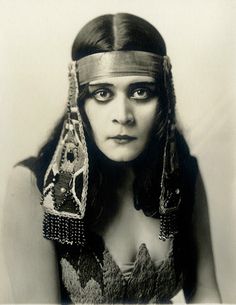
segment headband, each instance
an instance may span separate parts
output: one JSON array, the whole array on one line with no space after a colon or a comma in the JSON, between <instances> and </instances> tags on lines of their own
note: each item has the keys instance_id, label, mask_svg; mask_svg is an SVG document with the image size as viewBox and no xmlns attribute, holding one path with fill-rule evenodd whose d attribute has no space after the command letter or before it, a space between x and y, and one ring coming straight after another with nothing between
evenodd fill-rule
<instances>
[{"instance_id":1,"label":"headband","mask_svg":"<svg viewBox=\"0 0 236 305\"><path fill-rule=\"evenodd\" d=\"M94 53L96 54L89 55L80 59L76 62L76 71L79 75L79 82L81 86L93 80L96 80L103 77L112 76L137 75L149 75L155 78L162 74L166 67L170 68L170 64L165 64L165 62L169 60L168 56L163 56L163 57L153 53L141 51L111 51L113 52Z\"/></svg>"}]
</instances>

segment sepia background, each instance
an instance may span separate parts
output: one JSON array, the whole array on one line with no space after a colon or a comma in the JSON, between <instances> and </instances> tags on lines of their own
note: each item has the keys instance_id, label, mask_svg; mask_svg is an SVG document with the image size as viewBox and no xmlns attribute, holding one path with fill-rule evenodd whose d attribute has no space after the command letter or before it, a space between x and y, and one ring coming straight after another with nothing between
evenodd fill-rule
<instances>
[{"instance_id":1,"label":"sepia background","mask_svg":"<svg viewBox=\"0 0 236 305\"><path fill-rule=\"evenodd\" d=\"M1 100L0 123L1 156L0 195L0 212L7 180L13 164L29 156L35 155L65 108L67 93L67 66L70 60L70 50L73 39L81 27L92 18L105 13L127 12L135 14L146 19L159 29L166 41L168 52L172 62L177 99L177 109L180 122L193 154L197 156L208 196L213 244L219 286L224 303L236 303L236 207L235 203L236 195L235 163L236 149L235 98L236 64L235 60L236 48L236 29L235 25L236 15L236 0L230 0L175 0L57 0L0 0L0 96ZM9 284L7 279L0 276L0 291ZM0 252L1 271L4 267L4 262ZM179 295L175 301L181 302L183 296Z\"/></svg>"}]
</instances>

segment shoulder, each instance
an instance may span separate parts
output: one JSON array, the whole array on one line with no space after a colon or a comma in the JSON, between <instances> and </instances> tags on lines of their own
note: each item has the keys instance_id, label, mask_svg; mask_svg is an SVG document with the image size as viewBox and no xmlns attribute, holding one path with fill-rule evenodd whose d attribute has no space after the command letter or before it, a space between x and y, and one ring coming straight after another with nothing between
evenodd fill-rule
<instances>
[{"instance_id":1,"label":"shoulder","mask_svg":"<svg viewBox=\"0 0 236 305\"><path fill-rule=\"evenodd\" d=\"M39 194L39 193L36 182L36 178L34 172L29 168L23 164L19 163L21 164L18 164L14 167L13 168L9 176L8 183L8 188L10 188L13 193L14 189L16 191L30 189L31 191L33 190Z\"/></svg>"},{"instance_id":2,"label":"shoulder","mask_svg":"<svg viewBox=\"0 0 236 305\"><path fill-rule=\"evenodd\" d=\"M55 303L57 299L57 276L56 257L53 243L43 238L42 233L43 210L40 204L41 195L37 187L35 176L31 170L23 166L17 166L13 169L9 179L3 209L1 236L1 241L3 248L3 253L6 265L7 275L10 278L14 302L31 303L51 302Z\"/></svg>"},{"instance_id":3,"label":"shoulder","mask_svg":"<svg viewBox=\"0 0 236 305\"><path fill-rule=\"evenodd\" d=\"M195 203L193 211L193 236L195 243L195 249L197 258L196 279L196 285L194 294L191 296L192 300L191 301L195 303L212 303L210 302L216 303L220 302L220 295L218 287L216 278L214 260L210 228L210 218L208 208L208 204L204 184L200 172L199 172L196 179L195 190Z\"/></svg>"},{"instance_id":4,"label":"shoulder","mask_svg":"<svg viewBox=\"0 0 236 305\"><path fill-rule=\"evenodd\" d=\"M34 173L29 169L25 167L21 166L17 166L13 168L13 169L9 177L5 196L3 216L3 221L8 222L13 222L15 225L20 223L22 227L29 223L33 219L39 217L39 215L34 213L38 209L41 195L37 187L36 180Z\"/></svg>"},{"instance_id":5,"label":"shoulder","mask_svg":"<svg viewBox=\"0 0 236 305\"><path fill-rule=\"evenodd\" d=\"M35 240L41 240L41 232L43 212L40 203L41 195L36 185L36 179L32 171L27 168L20 166L16 166L12 171L9 177L3 206L1 238L6 247L4 249L7 251L23 251L24 255L24 247L29 247L29 244L33 245ZM30 247L29 252L34 251ZM7 257L10 258L11 255Z\"/></svg>"}]
</instances>

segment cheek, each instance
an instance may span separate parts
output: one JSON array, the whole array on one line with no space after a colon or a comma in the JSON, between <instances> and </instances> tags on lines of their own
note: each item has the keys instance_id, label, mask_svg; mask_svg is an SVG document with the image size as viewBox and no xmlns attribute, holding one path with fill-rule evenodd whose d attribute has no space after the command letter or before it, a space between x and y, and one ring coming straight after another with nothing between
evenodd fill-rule
<instances>
[{"instance_id":1,"label":"cheek","mask_svg":"<svg viewBox=\"0 0 236 305\"><path fill-rule=\"evenodd\" d=\"M107 110L103 105L103 109L92 100L89 99L85 101L84 110L88 120L91 129L92 135L95 141L99 140L99 139L104 133L106 129L107 111Z\"/></svg>"},{"instance_id":2,"label":"cheek","mask_svg":"<svg viewBox=\"0 0 236 305\"><path fill-rule=\"evenodd\" d=\"M145 134L148 134L151 130L154 125L155 117L156 119L156 114L158 110L158 102L156 101L152 101L154 102L147 105L141 109L139 109L139 113L137 115L137 119L140 131L141 131Z\"/></svg>"},{"instance_id":3,"label":"cheek","mask_svg":"<svg viewBox=\"0 0 236 305\"><path fill-rule=\"evenodd\" d=\"M84 110L88 120L91 126L92 126L92 125L94 121L95 114L93 104L92 106L92 101L89 99L87 99L84 104Z\"/></svg>"}]
</instances>

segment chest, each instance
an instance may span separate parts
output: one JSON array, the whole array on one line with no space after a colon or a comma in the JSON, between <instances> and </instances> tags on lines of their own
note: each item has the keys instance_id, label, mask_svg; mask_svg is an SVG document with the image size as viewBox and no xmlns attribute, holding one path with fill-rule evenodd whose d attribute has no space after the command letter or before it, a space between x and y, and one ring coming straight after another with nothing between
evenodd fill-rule
<instances>
[{"instance_id":1,"label":"chest","mask_svg":"<svg viewBox=\"0 0 236 305\"><path fill-rule=\"evenodd\" d=\"M126 204L120 207L112 218L104 218L101 227L95 232L102 238L101 242L104 246L101 253L98 246L99 242L95 240L91 240L92 250L88 248L82 249L81 253L76 252L66 251L65 256L60 259L60 263L62 271L62 282L73 303L155 303L166 302L174 295L181 285L181 282L175 270L174 263L173 246L171 241L164 242L158 239L160 225L159 220L145 216L142 211L137 211L133 206L133 202L126 202Z\"/></svg>"},{"instance_id":2,"label":"chest","mask_svg":"<svg viewBox=\"0 0 236 305\"><path fill-rule=\"evenodd\" d=\"M108 221L98 233L102 237L107 248L119 266L135 261L140 244L145 244L153 261L156 262L163 260L167 257L171 249L171 242L168 240L164 242L158 238L160 227L160 221L157 219L145 216L142 210L137 211L134 207L132 201L127 201L125 205L120 209L114 218L110 221Z\"/></svg>"}]
</instances>

